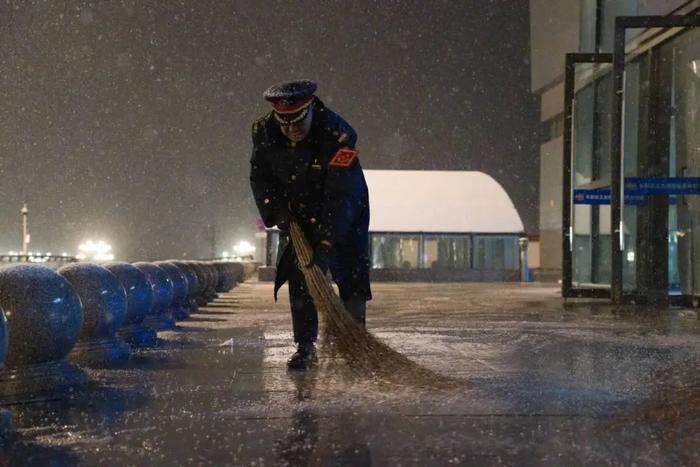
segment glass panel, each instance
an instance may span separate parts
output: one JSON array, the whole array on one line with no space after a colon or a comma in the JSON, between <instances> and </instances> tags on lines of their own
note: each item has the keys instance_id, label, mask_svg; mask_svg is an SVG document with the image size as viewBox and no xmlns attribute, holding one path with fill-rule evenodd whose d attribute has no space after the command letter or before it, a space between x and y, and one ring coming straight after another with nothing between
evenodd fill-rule
<instances>
[{"instance_id":1,"label":"glass panel","mask_svg":"<svg viewBox=\"0 0 700 467\"><path fill-rule=\"evenodd\" d=\"M680 282L680 278L678 260L678 211L676 205L669 205L669 234L668 238L669 246L668 269L669 271L668 284L668 288L670 292L675 293L682 291Z\"/></svg>"},{"instance_id":2,"label":"glass panel","mask_svg":"<svg viewBox=\"0 0 700 467\"><path fill-rule=\"evenodd\" d=\"M372 268L390 268L397 269L402 268L407 269L418 268L419 264L419 237L415 235L385 234L371 234L372 261Z\"/></svg>"},{"instance_id":3,"label":"glass panel","mask_svg":"<svg viewBox=\"0 0 700 467\"><path fill-rule=\"evenodd\" d=\"M700 176L700 75L698 68L700 57L700 29L689 29L663 45L646 53L626 66L625 77L623 146L625 186L626 195L622 214L624 223L623 286L625 292L635 292L647 295L678 293L689 295L700 295L700 236L697 232L700 221L700 196L694 181ZM653 185L652 189L642 194L639 199L630 199L639 189L640 180ZM682 193L677 192L679 186L692 187ZM631 182L629 177L637 177L638 182Z\"/></svg>"},{"instance_id":4,"label":"glass panel","mask_svg":"<svg viewBox=\"0 0 700 467\"><path fill-rule=\"evenodd\" d=\"M518 238L513 236L497 236L474 236L474 246L475 250L474 265L475 269L488 270L515 270L519 269Z\"/></svg>"},{"instance_id":5,"label":"glass panel","mask_svg":"<svg viewBox=\"0 0 700 467\"><path fill-rule=\"evenodd\" d=\"M576 66L576 77L578 85L573 111L573 174L574 204L572 212L573 241L572 250L572 282L575 287L583 287L593 285L609 286L611 279L610 238L610 208L609 204L610 176L610 161L612 86L611 67L607 64L582 64ZM608 199L601 199L607 193Z\"/></svg>"},{"instance_id":6,"label":"glass panel","mask_svg":"<svg viewBox=\"0 0 700 467\"><path fill-rule=\"evenodd\" d=\"M573 261L573 269L572 280L575 285L583 283L592 283L591 244L591 218L592 206L588 205L574 205L574 234L573 253L572 257Z\"/></svg>"},{"instance_id":7,"label":"glass panel","mask_svg":"<svg viewBox=\"0 0 700 467\"><path fill-rule=\"evenodd\" d=\"M458 236L445 235L441 236L428 236L424 237L424 267L431 269L457 269L464 270L470 268L470 260L471 238L468 236Z\"/></svg>"},{"instance_id":8,"label":"glass panel","mask_svg":"<svg viewBox=\"0 0 700 467\"><path fill-rule=\"evenodd\" d=\"M603 182L606 184L610 184L611 170L610 152L611 146L612 110L612 74L608 73L595 81L595 101L593 141L594 147L594 159L593 176L594 180Z\"/></svg>"},{"instance_id":9,"label":"glass panel","mask_svg":"<svg viewBox=\"0 0 700 467\"><path fill-rule=\"evenodd\" d=\"M700 27L688 31L662 47L661 60L672 63L672 91L671 96L673 110L670 114L670 130L669 146L671 167L678 177L700 177ZM696 194L678 196L670 203L672 208L669 217L669 287L673 292L673 287L688 295L700 296L700 196Z\"/></svg>"},{"instance_id":10,"label":"glass panel","mask_svg":"<svg viewBox=\"0 0 700 467\"><path fill-rule=\"evenodd\" d=\"M664 119L660 112L661 108L668 106L661 103L660 95L651 88L655 87L653 67L656 61L652 53L646 53L625 66L623 149L623 166L625 198L622 208L622 215L624 234L624 245L622 267L624 292L637 292L649 295L664 293L666 279L665 270L668 259L664 250L667 246L662 233L662 244L659 246L659 234L668 215L668 207L664 201L660 204L662 197L644 195L633 203L632 198L635 194L633 186L628 183L631 177L637 177L641 180L656 180L669 175L667 148L663 150L663 136L651 137L658 131L654 126Z\"/></svg>"},{"instance_id":11,"label":"glass panel","mask_svg":"<svg viewBox=\"0 0 700 467\"><path fill-rule=\"evenodd\" d=\"M574 138L573 142L574 146L574 180L575 186L585 185L592 181L593 154L593 136L594 93L594 88L593 84L589 84L578 92L575 97L574 118Z\"/></svg>"},{"instance_id":12,"label":"glass panel","mask_svg":"<svg viewBox=\"0 0 700 467\"><path fill-rule=\"evenodd\" d=\"M648 89L648 76L641 77L641 69L648 66L648 55L644 55L635 61L626 65L625 72L625 81L624 104L625 113L623 133L624 146L623 161L623 172L625 177L633 177L638 175L638 164L639 122L640 108L648 107L648 102L641 100L646 98L641 89ZM637 252L637 220L638 216L637 207L625 202L622 207L622 217L624 229L624 247L622 264L623 284L623 290L635 290L637 286Z\"/></svg>"},{"instance_id":13,"label":"glass panel","mask_svg":"<svg viewBox=\"0 0 700 467\"><path fill-rule=\"evenodd\" d=\"M622 219L624 227L625 249L623 253L623 290L634 290L636 287L636 265L637 261L636 254L637 247L636 236L636 228L637 210L636 206L625 206Z\"/></svg>"},{"instance_id":14,"label":"glass panel","mask_svg":"<svg viewBox=\"0 0 700 467\"><path fill-rule=\"evenodd\" d=\"M611 231L610 227L611 215L611 209L610 205L603 205L601 206L594 206L594 216L597 220L597 224L596 235L592 236L593 266L593 277L591 282L597 284L610 284L612 267L611 262Z\"/></svg>"}]
</instances>

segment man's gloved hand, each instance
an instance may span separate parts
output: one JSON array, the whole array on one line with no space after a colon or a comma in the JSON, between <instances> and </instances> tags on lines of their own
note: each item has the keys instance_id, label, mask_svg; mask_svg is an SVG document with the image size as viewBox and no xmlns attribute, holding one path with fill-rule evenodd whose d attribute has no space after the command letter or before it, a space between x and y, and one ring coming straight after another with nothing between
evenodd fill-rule
<instances>
[{"instance_id":1,"label":"man's gloved hand","mask_svg":"<svg viewBox=\"0 0 700 467\"><path fill-rule=\"evenodd\" d=\"M291 219L291 215L290 215L289 211L285 210L284 211L280 211L276 214L275 219L277 228L282 231L285 232L289 231L289 227Z\"/></svg>"},{"instance_id":2,"label":"man's gloved hand","mask_svg":"<svg viewBox=\"0 0 700 467\"><path fill-rule=\"evenodd\" d=\"M331 244L325 241L323 241L316 245L310 262L305 267L310 268L314 266L314 265L319 267L324 273L327 272L330 267L331 263L332 252L332 248Z\"/></svg>"}]
</instances>

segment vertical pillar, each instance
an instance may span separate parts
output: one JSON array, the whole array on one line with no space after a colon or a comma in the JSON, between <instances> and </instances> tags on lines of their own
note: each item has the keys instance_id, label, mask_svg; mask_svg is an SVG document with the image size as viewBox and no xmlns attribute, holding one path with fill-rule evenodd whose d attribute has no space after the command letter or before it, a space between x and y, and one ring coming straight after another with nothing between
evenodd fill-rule
<instances>
[{"instance_id":1,"label":"vertical pillar","mask_svg":"<svg viewBox=\"0 0 700 467\"><path fill-rule=\"evenodd\" d=\"M258 269L258 280L262 282L274 281L276 274L276 265L280 240L280 231L276 228L265 229L265 248L264 257L260 258L265 262Z\"/></svg>"},{"instance_id":2,"label":"vertical pillar","mask_svg":"<svg viewBox=\"0 0 700 467\"><path fill-rule=\"evenodd\" d=\"M573 261L572 257L573 233L573 226L572 217L573 213L572 198L572 190L575 188L572 181L573 165L573 115L574 108L573 103L575 87L575 69L576 63L574 54L567 54L565 62L565 86L563 142L562 205L562 282L561 291L563 298L571 295L573 277Z\"/></svg>"},{"instance_id":3,"label":"vertical pillar","mask_svg":"<svg viewBox=\"0 0 700 467\"><path fill-rule=\"evenodd\" d=\"M267 242L267 233L259 231L255 233L255 245L254 260L264 266L266 260Z\"/></svg>"},{"instance_id":4,"label":"vertical pillar","mask_svg":"<svg viewBox=\"0 0 700 467\"><path fill-rule=\"evenodd\" d=\"M425 269L425 251L424 236L421 232L419 235L418 243L419 241L418 248L418 269Z\"/></svg>"},{"instance_id":5,"label":"vertical pillar","mask_svg":"<svg viewBox=\"0 0 700 467\"><path fill-rule=\"evenodd\" d=\"M612 270L611 283L611 297L614 304L618 305L622 303L623 297L623 283L622 278L624 242L624 232L622 215L623 193L622 183L623 179L623 170L622 166L624 151L622 146L623 142L624 92L625 53L626 37L626 26L623 17L616 17L615 24L613 66L613 96L611 138L611 261Z\"/></svg>"},{"instance_id":6,"label":"vertical pillar","mask_svg":"<svg viewBox=\"0 0 700 467\"><path fill-rule=\"evenodd\" d=\"M528 246L529 242L527 237L522 237L518 239L519 251L520 278L521 282L529 282L530 280L529 272L528 251Z\"/></svg>"},{"instance_id":7,"label":"vertical pillar","mask_svg":"<svg viewBox=\"0 0 700 467\"><path fill-rule=\"evenodd\" d=\"M647 94L645 99L640 99L639 110L639 132L641 136L638 146L638 174L643 177L658 178L669 176L670 124L672 108L671 86L672 80L672 60L665 60L654 50L640 74L640 83L648 83L643 91ZM636 223L637 247L635 255L637 266L637 291L647 300L657 303L665 303L668 298L668 228L669 200L667 196L656 195L647 197L647 203L643 206L638 206Z\"/></svg>"},{"instance_id":8,"label":"vertical pillar","mask_svg":"<svg viewBox=\"0 0 700 467\"><path fill-rule=\"evenodd\" d=\"M279 241L279 230L276 228L270 228L266 230L265 266L270 267L274 267L276 264L276 259Z\"/></svg>"},{"instance_id":9,"label":"vertical pillar","mask_svg":"<svg viewBox=\"0 0 700 467\"><path fill-rule=\"evenodd\" d=\"M22 236L22 247L21 254L27 257L28 253L28 248L30 241L30 236L28 230L28 210L26 202L21 210L23 231Z\"/></svg>"}]
</instances>

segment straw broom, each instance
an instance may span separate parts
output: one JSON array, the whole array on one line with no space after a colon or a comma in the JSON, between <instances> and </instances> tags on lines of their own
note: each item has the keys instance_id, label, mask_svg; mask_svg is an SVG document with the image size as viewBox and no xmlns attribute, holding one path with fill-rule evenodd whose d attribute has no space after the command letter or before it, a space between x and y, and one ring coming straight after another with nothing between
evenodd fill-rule
<instances>
[{"instance_id":1,"label":"straw broom","mask_svg":"<svg viewBox=\"0 0 700 467\"><path fill-rule=\"evenodd\" d=\"M345 309L343 302L335 293L326 275L318 266L307 267L313 257L313 252L301 229L296 222L290 222L290 235L299 266L316 309L321 319L322 335L329 345L332 355L340 357L360 376L376 378L387 382L426 388L443 389L459 385L456 381L419 365L383 343L359 325Z\"/></svg>"}]
</instances>

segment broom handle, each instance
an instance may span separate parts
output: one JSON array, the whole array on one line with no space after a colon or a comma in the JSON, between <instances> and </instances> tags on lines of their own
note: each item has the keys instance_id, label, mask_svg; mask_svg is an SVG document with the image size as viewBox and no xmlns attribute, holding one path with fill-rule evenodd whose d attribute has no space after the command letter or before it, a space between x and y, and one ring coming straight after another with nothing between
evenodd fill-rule
<instances>
[{"instance_id":1,"label":"broom handle","mask_svg":"<svg viewBox=\"0 0 700 467\"><path fill-rule=\"evenodd\" d=\"M295 221L290 221L290 234L295 252L299 261L299 265L305 267L311 260L313 252L309 243L306 239L301 229Z\"/></svg>"},{"instance_id":2,"label":"broom handle","mask_svg":"<svg viewBox=\"0 0 700 467\"><path fill-rule=\"evenodd\" d=\"M334 306L345 313L345 308L343 303L335 293L327 279L325 274L315 265L311 268L305 266L311 262L313 254L311 247L305 237L303 232L295 220L290 223L290 234L293 246L298 259L300 269L307 283L307 287L318 309L321 306ZM336 316L331 313L324 316L327 319L332 319ZM334 320L342 328L346 328L345 323Z\"/></svg>"}]
</instances>

